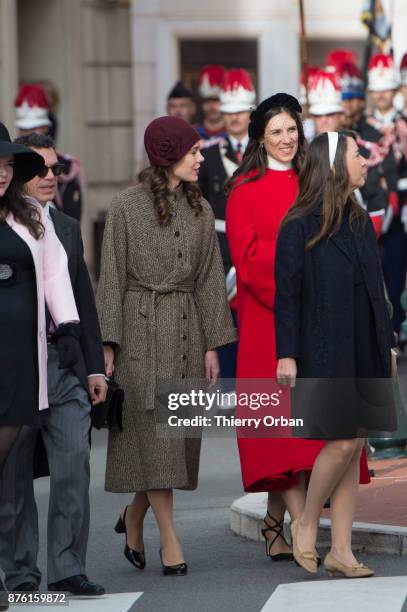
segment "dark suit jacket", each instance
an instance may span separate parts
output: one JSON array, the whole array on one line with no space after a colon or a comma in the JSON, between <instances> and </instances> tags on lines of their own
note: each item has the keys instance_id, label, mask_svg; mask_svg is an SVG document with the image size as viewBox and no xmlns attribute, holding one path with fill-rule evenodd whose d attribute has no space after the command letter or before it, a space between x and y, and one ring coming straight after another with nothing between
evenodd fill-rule
<instances>
[{"instance_id":1,"label":"dark suit jacket","mask_svg":"<svg viewBox=\"0 0 407 612\"><path fill-rule=\"evenodd\" d=\"M80 226L76 220L51 207L50 213L56 233L68 256L68 264L72 287L80 319L81 333L80 343L82 351L79 361L74 367L75 373L87 391L88 390L87 379L89 374L104 374L105 371L101 335L93 290L83 255L83 247Z\"/></svg>"},{"instance_id":2,"label":"dark suit jacket","mask_svg":"<svg viewBox=\"0 0 407 612\"><path fill-rule=\"evenodd\" d=\"M349 233L343 231L344 226L328 240L321 241L310 250L305 250L305 244L319 229L323 217L317 212L290 222L282 228L277 241L275 264L276 296L274 305L277 352L277 358L290 357L297 359L298 376L308 378L347 378L355 376L354 325L354 281L353 262L346 239ZM383 377L391 376L390 348L395 344L391 323L385 302L384 285L380 257L373 227L368 216L365 212L366 222L355 229L355 242L363 276L373 311L378 346L383 368Z\"/></svg>"},{"instance_id":3,"label":"dark suit jacket","mask_svg":"<svg viewBox=\"0 0 407 612\"><path fill-rule=\"evenodd\" d=\"M208 201L212 207L216 219L225 220L226 216L226 208L227 198L224 189L225 183L230 177L225 170L220 151L220 146L225 146L225 156L233 162L237 164L235 154L229 139L225 138L225 145L220 144L216 144L207 148L202 151L205 161L201 164L198 181L203 195ZM218 236L225 270L227 272L232 265L226 234L218 232Z\"/></svg>"},{"instance_id":4,"label":"dark suit jacket","mask_svg":"<svg viewBox=\"0 0 407 612\"><path fill-rule=\"evenodd\" d=\"M57 235L67 254L70 277L77 308L80 317L81 333L80 343L81 351L78 362L73 369L81 383L88 393L88 374L104 374L105 370L101 334L95 302L94 294L83 254L83 246L79 222L52 207L50 213ZM49 470L46 452L41 435L38 435L34 458L34 477L36 478L49 475ZM47 311L47 318L49 321L49 315Z\"/></svg>"}]
</instances>

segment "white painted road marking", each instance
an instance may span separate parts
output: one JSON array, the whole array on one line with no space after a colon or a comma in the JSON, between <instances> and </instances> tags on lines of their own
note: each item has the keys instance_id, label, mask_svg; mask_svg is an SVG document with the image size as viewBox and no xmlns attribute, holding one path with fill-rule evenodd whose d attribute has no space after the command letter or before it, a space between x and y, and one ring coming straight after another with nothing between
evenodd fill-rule
<instances>
[{"instance_id":1,"label":"white painted road marking","mask_svg":"<svg viewBox=\"0 0 407 612\"><path fill-rule=\"evenodd\" d=\"M400 577L353 579L333 579L320 581L313 579L309 582L286 584L279 585L260 612L328 612L341 612L345 610L361 612L400 612L407 595L407 576Z\"/></svg>"},{"instance_id":2,"label":"white painted road marking","mask_svg":"<svg viewBox=\"0 0 407 612\"><path fill-rule=\"evenodd\" d=\"M69 598L69 606L65 606L59 605L55 606L51 605L43 606L13 606L9 609L13 612L26 612L30 607L37 612L47 612L59 610L59 612L66 610L70 612L128 612L134 604L141 596L143 592L136 592L132 593L125 593L107 594L101 597L75 597L73 596Z\"/></svg>"}]
</instances>

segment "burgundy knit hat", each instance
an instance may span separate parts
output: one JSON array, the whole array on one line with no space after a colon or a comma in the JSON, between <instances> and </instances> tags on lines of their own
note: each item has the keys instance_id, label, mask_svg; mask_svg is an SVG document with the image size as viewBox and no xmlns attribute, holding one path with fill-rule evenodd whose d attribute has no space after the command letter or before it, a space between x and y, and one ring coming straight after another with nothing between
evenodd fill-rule
<instances>
[{"instance_id":1,"label":"burgundy knit hat","mask_svg":"<svg viewBox=\"0 0 407 612\"><path fill-rule=\"evenodd\" d=\"M194 128L182 119L169 116L164 116L153 120L146 128L144 136L144 145L151 165L167 167L179 161L201 138Z\"/></svg>"}]
</instances>

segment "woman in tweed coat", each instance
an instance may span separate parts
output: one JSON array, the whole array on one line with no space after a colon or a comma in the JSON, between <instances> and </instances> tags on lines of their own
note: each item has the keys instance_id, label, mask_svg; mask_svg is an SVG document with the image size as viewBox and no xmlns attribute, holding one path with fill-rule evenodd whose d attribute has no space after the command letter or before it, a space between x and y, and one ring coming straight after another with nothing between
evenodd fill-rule
<instances>
[{"instance_id":1,"label":"woman in tweed coat","mask_svg":"<svg viewBox=\"0 0 407 612\"><path fill-rule=\"evenodd\" d=\"M126 391L122 433L109 432L106 479L105 489L112 492L137 492L119 520L115 530L126 533L125 555L139 570L145 567L143 540L143 521L150 504L159 525L163 571L167 574L185 574L187 569L173 522L173 489L193 490L197 487L201 438L170 437L156 436L158 420L154 400L158 380L174 381L205 376L208 382L215 383L219 370L216 348L236 340L226 296L224 273L215 230L213 213L195 183L202 158L199 149L199 135L184 120L163 116L153 121L146 129L145 144L151 166L140 174L140 183L115 197L108 213L102 251L101 273L97 297L103 339L107 374L115 369L116 378Z\"/></svg>"}]
</instances>

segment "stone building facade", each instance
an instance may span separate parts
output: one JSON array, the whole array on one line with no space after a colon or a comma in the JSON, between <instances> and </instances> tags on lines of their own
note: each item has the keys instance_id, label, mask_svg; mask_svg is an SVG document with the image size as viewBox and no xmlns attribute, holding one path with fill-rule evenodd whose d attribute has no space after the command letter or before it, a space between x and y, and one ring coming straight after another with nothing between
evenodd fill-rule
<instances>
[{"instance_id":1,"label":"stone building facade","mask_svg":"<svg viewBox=\"0 0 407 612\"><path fill-rule=\"evenodd\" d=\"M129 1L87 0L0 0L0 117L13 133L14 123L13 102L20 82L49 80L55 85L60 97L57 113L59 123L58 148L79 158L82 163L86 187L82 224L88 261L93 262L93 223L100 210L106 210L113 195L130 184L134 177L133 133L132 54Z\"/></svg>"},{"instance_id":2,"label":"stone building facade","mask_svg":"<svg viewBox=\"0 0 407 612\"><path fill-rule=\"evenodd\" d=\"M256 79L259 99L278 91L298 92L299 60L299 0L207 0L200 2L189 0L0 0L0 117L10 128L14 121L13 101L20 81L49 80L55 84L61 98L57 114L60 126L58 145L61 150L78 156L82 161L86 183L84 210L82 222L88 260L92 263L93 222L108 206L113 194L132 183L137 172L144 165L143 134L146 124L155 116L165 113L165 96L177 78L183 77L193 79L193 72L200 63L216 60L220 63L247 61ZM304 0L311 63L322 63L326 52L334 46L351 46L361 58L366 32L359 20L362 0ZM407 2L403 0L382 0L394 9L394 40L397 60L407 47Z\"/></svg>"}]
</instances>

